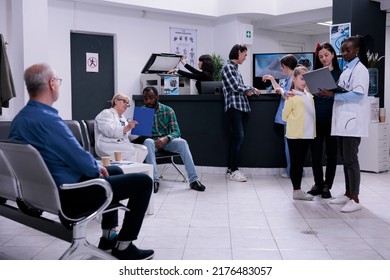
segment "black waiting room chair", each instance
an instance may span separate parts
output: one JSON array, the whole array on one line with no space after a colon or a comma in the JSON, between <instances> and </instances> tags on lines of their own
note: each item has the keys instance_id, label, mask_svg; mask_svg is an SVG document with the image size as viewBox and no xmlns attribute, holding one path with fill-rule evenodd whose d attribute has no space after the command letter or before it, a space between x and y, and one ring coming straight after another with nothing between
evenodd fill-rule
<instances>
[{"instance_id":1,"label":"black waiting room chair","mask_svg":"<svg viewBox=\"0 0 390 280\"><path fill-rule=\"evenodd\" d=\"M87 150L96 158L98 158L98 155L96 154L95 147L95 134L94 130L95 120L91 119L93 120L81 120L80 122L85 135Z\"/></svg>"},{"instance_id":2,"label":"black waiting room chair","mask_svg":"<svg viewBox=\"0 0 390 280\"><path fill-rule=\"evenodd\" d=\"M82 131L80 124L77 120L64 120L64 121L67 125L73 134L74 136L80 144L85 150L89 151L89 148L83 136Z\"/></svg>"}]
</instances>

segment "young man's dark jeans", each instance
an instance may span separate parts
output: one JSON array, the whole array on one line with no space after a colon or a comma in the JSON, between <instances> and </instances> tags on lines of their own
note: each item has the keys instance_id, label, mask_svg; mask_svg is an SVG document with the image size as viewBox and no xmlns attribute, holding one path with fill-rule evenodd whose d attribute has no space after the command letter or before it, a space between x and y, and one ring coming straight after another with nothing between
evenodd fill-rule
<instances>
[{"instance_id":1,"label":"young man's dark jeans","mask_svg":"<svg viewBox=\"0 0 390 280\"><path fill-rule=\"evenodd\" d=\"M229 108L226 112L226 116L228 124L229 130L230 143L229 150L229 157L228 168L232 171L237 170L240 161L240 157L241 147L244 140L245 130L249 117L249 113L243 112L233 108Z\"/></svg>"}]
</instances>

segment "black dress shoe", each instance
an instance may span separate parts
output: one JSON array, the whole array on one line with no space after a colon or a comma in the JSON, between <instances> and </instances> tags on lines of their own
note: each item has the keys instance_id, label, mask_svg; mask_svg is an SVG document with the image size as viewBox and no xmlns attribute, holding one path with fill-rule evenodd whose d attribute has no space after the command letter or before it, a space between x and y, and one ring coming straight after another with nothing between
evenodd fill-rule
<instances>
[{"instance_id":1,"label":"black dress shoe","mask_svg":"<svg viewBox=\"0 0 390 280\"><path fill-rule=\"evenodd\" d=\"M98 248L105 251L109 252L113 251L112 250L115 246L117 242L118 238L118 237L116 234L112 239L108 239L104 237L101 237L98 246Z\"/></svg>"},{"instance_id":2,"label":"black dress shoe","mask_svg":"<svg viewBox=\"0 0 390 280\"><path fill-rule=\"evenodd\" d=\"M119 250L115 247L112 251L112 255L120 260L148 260L154 257L154 251L152 250L146 250L138 249L133 243L129 243L131 244L124 250Z\"/></svg>"},{"instance_id":3,"label":"black dress shoe","mask_svg":"<svg viewBox=\"0 0 390 280\"><path fill-rule=\"evenodd\" d=\"M206 187L197 180L198 181L195 181L191 183L190 184L190 188L191 188L197 191L204 191Z\"/></svg>"},{"instance_id":4,"label":"black dress shoe","mask_svg":"<svg viewBox=\"0 0 390 280\"><path fill-rule=\"evenodd\" d=\"M322 194L322 188L320 188L316 185L313 185L310 191L306 192L309 194L313 196L316 196Z\"/></svg>"},{"instance_id":5,"label":"black dress shoe","mask_svg":"<svg viewBox=\"0 0 390 280\"><path fill-rule=\"evenodd\" d=\"M154 193L157 193L159 189L159 182L155 182L153 183L154 189Z\"/></svg>"}]
</instances>

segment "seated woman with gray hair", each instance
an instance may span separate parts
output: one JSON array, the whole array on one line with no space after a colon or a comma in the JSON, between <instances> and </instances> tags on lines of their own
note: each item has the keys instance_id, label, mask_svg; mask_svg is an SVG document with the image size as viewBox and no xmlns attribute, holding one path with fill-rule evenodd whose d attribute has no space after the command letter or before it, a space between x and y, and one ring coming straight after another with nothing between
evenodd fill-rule
<instances>
[{"instance_id":1,"label":"seated woman with gray hair","mask_svg":"<svg viewBox=\"0 0 390 280\"><path fill-rule=\"evenodd\" d=\"M114 160L114 152L122 152L122 159L125 160L137 162L143 162L145 159L148 152L146 146L131 143L137 136L131 134L131 130L139 123L134 120L128 122L123 115L124 113L130 105L130 98L122 93L116 93L111 100L111 108L105 109L96 116L95 121L95 149L98 156L109 156Z\"/></svg>"}]
</instances>

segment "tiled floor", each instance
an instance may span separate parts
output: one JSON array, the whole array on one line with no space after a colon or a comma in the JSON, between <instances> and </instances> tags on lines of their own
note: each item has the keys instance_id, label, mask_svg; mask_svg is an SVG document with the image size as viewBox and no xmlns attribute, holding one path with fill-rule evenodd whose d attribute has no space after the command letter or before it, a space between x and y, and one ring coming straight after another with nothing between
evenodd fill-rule
<instances>
[{"instance_id":1,"label":"tiled floor","mask_svg":"<svg viewBox=\"0 0 390 280\"><path fill-rule=\"evenodd\" d=\"M200 259L229 260L233 259L292 260L340 260L349 259L378 260L390 260L390 173L362 173L361 192L360 199L364 209L354 213L344 214L339 211L341 206L329 204L329 200L324 200L317 196L313 202L292 201L292 189L290 180L282 178L278 175L257 175L271 173L273 171L244 170L251 178L245 183L227 181L221 169L200 168L201 180L207 187L206 191L201 193L189 189L187 184L182 182L175 172L169 170L161 184L160 191L155 196L155 215L145 216L144 224L136 244L142 248L153 248L156 252L155 259L176 260ZM58 259L70 244L31 229L0 216L0 259ZM344 177L339 167L332 192L334 196L343 193ZM97 244L100 234L98 222L93 221L90 226L88 235L90 242ZM313 183L313 178L308 169L303 184L303 189L307 191Z\"/></svg>"}]
</instances>

